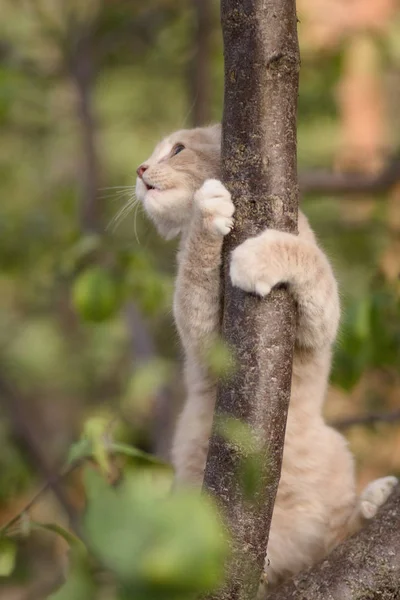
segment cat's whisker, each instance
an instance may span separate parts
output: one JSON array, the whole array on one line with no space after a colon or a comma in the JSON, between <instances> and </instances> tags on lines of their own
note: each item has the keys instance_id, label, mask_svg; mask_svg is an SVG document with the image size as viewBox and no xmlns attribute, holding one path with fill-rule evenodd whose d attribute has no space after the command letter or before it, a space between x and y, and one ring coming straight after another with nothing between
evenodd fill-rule
<instances>
[{"instance_id":1,"label":"cat's whisker","mask_svg":"<svg viewBox=\"0 0 400 600\"><path fill-rule=\"evenodd\" d=\"M124 205L114 216L111 220L107 227L109 230L112 226L114 232L114 225L117 224L127 210L129 210L132 203L128 201L128 204Z\"/></svg>"},{"instance_id":2,"label":"cat's whisker","mask_svg":"<svg viewBox=\"0 0 400 600\"><path fill-rule=\"evenodd\" d=\"M107 190L122 189L131 189L135 186L107 186L109 187L105 187L99 188L99 191Z\"/></svg>"},{"instance_id":3,"label":"cat's whisker","mask_svg":"<svg viewBox=\"0 0 400 600\"><path fill-rule=\"evenodd\" d=\"M185 117L181 126L181 128L183 128L185 127L190 116L193 110L198 98L198 91Z\"/></svg>"},{"instance_id":4,"label":"cat's whisker","mask_svg":"<svg viewBox=\"0 0 400 600\"><path fill-rule=\"evenodd\" d=\"M126 191L114 193L104 194L98 196L98 198L103 199L111 199L115 201L119 201L131 193L131 191L130 190L126 190Z\"/></svg>"},{"instance_id":5,"label":"cat's whisker","mask_svg":"<svg viewBox=\"0 0 400 600\"><path fill-rule=\"evenodd\" d=\"M135 206L134 217L134 232L135 238L138 244L139 246L140 244L140 242L137 230L137 217L138 211L141 205L137 202Z\"/></svg>"},{"instance_id":6,"label":"cat's whisker","mask_svg":"<svg viewBox=\"0 0 400 600\"><path fill-rule=\"evenodd\" d=\"M105 200L110 199L115 201L119 201L125 197L125 196L134 194L135 190L134 186L114 186L112 187L104 188L100 188L100 190L109 191L110 193L99 194L99 199Z\"/></svg>"},{"instance_id":7,"label":"cat's whisker","mask_svg":"<svg viewBox=\"0 0 400 600\"><path fill-rule=\"evenodd\" d=\"M138 205L139 201L135 196L131 196L126 205L119 211L117 213L110 222L107 228L108 230L111 226L113 233L121 223L124 218L128 215L128 213Z\"/></svg>"},{"instance_id":8,"label":"cat's whisker","mask_svg":"<svg viewBox=\"0 0 400 600\"><path fill-rule=\"evenodd\" d=\"M129 201L117 215L115 220L115 224L120 223L134 207L135 205L135 201Z\"/></svg>"}]
</instances>

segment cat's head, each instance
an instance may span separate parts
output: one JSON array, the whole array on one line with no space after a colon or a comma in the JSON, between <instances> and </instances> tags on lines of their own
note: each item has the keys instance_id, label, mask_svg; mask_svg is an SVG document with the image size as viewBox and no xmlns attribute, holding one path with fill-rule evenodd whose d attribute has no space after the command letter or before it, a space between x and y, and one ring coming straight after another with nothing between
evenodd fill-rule
<instances>
[{"instance_id":1,"label":"cat's head","mask_svg":"<svg viewBox=\"0 0 400 600\"><path fill-rule=\"evenodd\" d=\"M188 227L192 215L194 193L198 190L207 178L220 178L220 161L221 129L220 124L208 127L177 131L166 138L157 145L151 156L137 168L136 194L142 203L146 212L155 224L160 234L169 240L182 232Z\"/></svg>"}]
</instances>

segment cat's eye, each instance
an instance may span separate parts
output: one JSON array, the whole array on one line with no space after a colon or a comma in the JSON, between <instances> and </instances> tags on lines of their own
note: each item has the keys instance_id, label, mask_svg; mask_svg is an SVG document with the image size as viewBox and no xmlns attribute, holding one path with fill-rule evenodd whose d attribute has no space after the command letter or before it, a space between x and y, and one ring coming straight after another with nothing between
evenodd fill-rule
<instances>
[{"instance_id":1,"label":"cat's eye","mask_svg":"<svg viewBox=\"0 0 400 600\"><path fill-rule=\"evenodd\" d=\"M181 151L185 149L185 146L182 144L176 144L173 148L171 154L171 156L174 156L181 152Z\"/></svg>"}]
</instances>

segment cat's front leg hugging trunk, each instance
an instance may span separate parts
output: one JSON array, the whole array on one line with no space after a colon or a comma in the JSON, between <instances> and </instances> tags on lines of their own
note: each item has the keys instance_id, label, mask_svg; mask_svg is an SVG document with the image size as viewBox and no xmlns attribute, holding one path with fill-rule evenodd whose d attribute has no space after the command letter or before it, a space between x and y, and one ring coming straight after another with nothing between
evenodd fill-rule
<instances>
[{"instance_id":1,"label":"cat's front leg hugging trunk","mask_svg":"<svg viewBox=\"0 0 400 600\"><path fill-rule=\"evenodd\" d=\"M286 284L296 303L297 323L291 394L284 448L282 470L270 531L266 572L269 585L273 585L324 557L334 546L372 517L386 500L397 481L393 476L374 480L357 498L353 459L344 437L324 422L322 411L330 372L332 346L335 340L340 314L337 284L328 259L318 245L305 216L299 213L298 235L271 230L247 240L232 252L230 270L232 284L246 291L264 297L278 284ZM174 303L174 314L184 351L187 398L175 433L172 454L177 484L201 486L203 477L216 397L216 382L209 372L206 358L208 350L219 334L221 292L220 273L223 238L234 225L234 209L229 192L217 178L220 168L220 126L177 131L161 142L148 160L138 168L137 194L161 234L168 238L181 235Z\"/></svg>"},{"instance_id":2,"label":"cat's front leg hugging trunk","mask_svg":"<svg viewBox=\"0 0 400 600\"><path fill-rule=\"evenodd\" d=\"M219 327L220 297L220 269L223 238L232 229L234 208L229 192L218 180L211 179L206 181L194 197L194 209L192 219L187 232L182 239L178 257L178 272L176 282L174 301L174 313L177 326L185 352L185 374L187 393L185 405L177 426L172 451L176 480L201 485L203 476L216 396L216 382L208 372L206 359L207 351L218 335Z\"/></svg>"}]
</instances>

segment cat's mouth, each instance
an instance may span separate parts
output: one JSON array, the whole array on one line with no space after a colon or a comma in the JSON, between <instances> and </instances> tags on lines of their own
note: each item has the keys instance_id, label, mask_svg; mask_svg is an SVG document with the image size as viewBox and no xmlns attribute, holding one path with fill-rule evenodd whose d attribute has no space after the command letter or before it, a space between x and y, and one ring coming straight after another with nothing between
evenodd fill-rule
<instances>
[{"instance_id":1,"label":"cat's mouth","mask_svg":"<svg viewBox=\"0 0 400 600\"><path fill-rule=\"evenodd\" d=\"M156 185L142 179L144 185L146 190L146 193L152 191L160 192L162 189L160 186Z\"/></svg>"}]
</instances>

